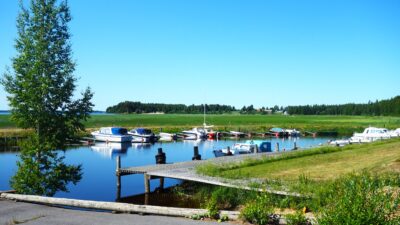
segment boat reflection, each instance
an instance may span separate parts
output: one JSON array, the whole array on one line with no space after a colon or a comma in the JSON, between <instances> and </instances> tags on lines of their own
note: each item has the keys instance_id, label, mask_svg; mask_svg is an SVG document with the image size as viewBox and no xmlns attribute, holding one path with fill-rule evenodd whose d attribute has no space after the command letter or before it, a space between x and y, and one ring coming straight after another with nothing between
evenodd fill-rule
<instances>
[{"instance_id":1,"label":"boat reflection","mask_svg":"<svg viewBox=\"0 0 400 225\"><path fill-rule=\"evenodd\" d=\"M139 149L137 150L142 149L150 149L153 144L151 143L133 143L131 145L133 150L134 149Z\"/></svg>"},{"instance_id":2,"label":"boat reflection","mask_svg":"<svg viewBox=\"0 0 400 225\"><path fill-rule=\"evenodd\" d=\"M103 156L107 158L114 158L117 156L126 155L127 153L128 148L132 146L133 145L129 142L118 143L112 142L107 143L105 142L96 142L95 145L91 146L91 149L99 153Z\"/></svg>"}]
</instances>

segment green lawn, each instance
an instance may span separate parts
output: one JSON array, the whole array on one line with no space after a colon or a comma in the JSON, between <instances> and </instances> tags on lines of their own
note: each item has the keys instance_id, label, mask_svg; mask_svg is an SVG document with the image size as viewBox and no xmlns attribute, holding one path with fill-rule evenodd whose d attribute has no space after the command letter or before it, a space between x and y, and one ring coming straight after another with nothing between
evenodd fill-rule
<instances>
[{"instance_id":1,"label":"green lawn","mask_svg":"<svg viewBox=\"0 0 400 225\"><path fill-rule=\"evenodd\" d=\"M351 145L340 149L336 147L325 147L326 153L322 154L320 150L307 150L309 155L303 155L307 152L298 152L286 153L292 156L286 159L260 162L254 162L246 164L234 166L230 165L231 169L222 169L227 166L220 167L209 165L205 168L204 172L218 176L232 178L240 178L240 176L252 178L277 179L292 181L298 180L300 176L304 175L309 178L316 181L325 180L331 180L347 173L360 171L365 169L369 171L380 172L396 172L400 173L400 138L394 139L367 144L357 145Z\"/></svg>"},{"instance_id":2,"label":"green lawn","mask_svg":"<svg viewBox=\"0 0 400 225\"><path fill-rule=\"evenodd\" d=\"M220 115L207 115L206 120L207 124L214 124L218 130L227 130L258 131L266 131L273 127L296 128L296 129L314 131L336 131L342 134L348 134L357 131L361 131L366 127L371 126L375 126L391 128L395 128L400 127L400 117L382 117L360 116L294 116L272 115L251 115L229 114L224 114ZM156 130L162 127L164 131L178 131L195 126L201 126L203 123L203 114L166 114L160 115L138 114L117 114L115 115L93 115L86 123L87 128L96 128L104 126L121 126L131 128L140 126L152 128ZM15 124L10 121L10 116L6 115L0 115L0 128L16 128Z\"/></svg>"}]
</instances>

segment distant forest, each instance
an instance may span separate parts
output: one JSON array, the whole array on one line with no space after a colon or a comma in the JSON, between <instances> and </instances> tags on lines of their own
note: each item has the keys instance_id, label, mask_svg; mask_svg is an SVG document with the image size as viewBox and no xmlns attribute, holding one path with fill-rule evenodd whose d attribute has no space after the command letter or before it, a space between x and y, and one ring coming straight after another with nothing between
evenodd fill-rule
<instances>
[{"instance_id":1,"label":"distant forest","mask_svg":"<svg viewBox=\"0 0 400 225\"><path fill-rule=\"evenodd\" d=\"M400 116L400 96L397 96L388 100L384 100L372 102L371 101L365 104L357 104L353 103L336 105L313 105L280 107L276 106L270 108L266 107L263 107L259 109L255 109L252 105L238 109L232 106L215 104L206 104L206 112L210 114L217 114L237 112L244 114L270 114L286 112L291 115L360 115L383 116ZM203 105L166 104L154 103L146 103L126 101L107 108L106 112L109 113L154 113L158 112L163 113L171 113L196 114L203 113Z\"/></svg>"},{"instance_id":2,"label":"distant forest","mask_svg":"<svg viewBox=\"0 0 400 225\"><path fill-rule=\"evenodd\" d=\"M114 106L108 107L106 110L107 113L153 113L157 112L166 113L175 113L194 114L203 113L204 109L204 105L189 105L189 106L182 104L169 104L149 103L133 102L129 101L125 101L118 104ZM228 113L236 111L235 107L226 105L212 104L206 104L206 113L217 114Z\"/></svg>"},{"instance_id":3,"label":"distant forest","mask_svg":"<svg viewBox=\"0 0 400 225\"><path fill-rule=\"evenodd\" d=\"M383 116L400 116L400 96L397 96L388 100L384 100L373 102L370 101L366 104L357 104L349 103L351 104L331 105L316 105L294 106L288 106L286 109L289 114L315 115L360 115Z\"/></svg>"}]
</instances>

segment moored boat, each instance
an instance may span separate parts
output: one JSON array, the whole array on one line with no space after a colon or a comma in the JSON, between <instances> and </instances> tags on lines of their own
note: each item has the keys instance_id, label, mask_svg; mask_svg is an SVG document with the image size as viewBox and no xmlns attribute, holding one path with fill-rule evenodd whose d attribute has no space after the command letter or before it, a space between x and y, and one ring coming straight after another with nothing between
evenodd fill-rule
<instances>
[{"instance_id":1,"label":"moored boat","mask_svg":"<svg viewBox=\"0 0 400 225\"><path fill-rule=\"evenodd\" d=\"M343 139L341 140L337 140L329 141L330 146L331 145L340 146L344 146L350 144L351 144L351 143L350 139Z\"/></svg>"},{"instance_id":2,"label":"moored boat","mask_svg":"<svg viewBox=\"0 0 400 225\"><path fill-rule=\"evenodd\" d=\"M96 141L113 142L131 142L133 137L127 134L127 129L119 127L103 127L97 131L91 132L92 135Z\"/></svg>"},{"instance_id":3,"label":"moored boat","mask_svg":"<svg viewBox=\"0 0 400 225\"><path fill-rule=\"evenodd\" d=\"M369 143L374 141L374 140L370 138L360 137L356 137L354 136L350 138L349 141L351 143Z\"/></svg>"},{"instance_id":4,"label":"moored boat","mask_svg":"<svg viewBox=\"0 0 400 225\"><path fill-rule=\"evenodd\" d=\"M295 129L285 129L285 132L287 132L288 136L297 137L299 137L301 135L300 131L299 131Z\"/></svg>"},{"instance_id":5,"label":"moored boat","mask_svg":"<svg viewBox=\"0 0 400 225\"><path fill-rule=\"evenodd\" d=\"M289 135L289 133L284 129L276 127L270 129L270 134L271 132L274 136L279 137L288 137Z\"/></svg>"},{"instance_id":6,"label":"moored boat","mask_svg":"<svg viewBox=\"0 0 400 225\"><path fill-rule=\"evenodd\" d=\"M249 140L243 143L237 143L235 144L231 147L218 150L214 150L214 155L217 156L215 157L232 155L247 154L259 152L272 152L271 143L272 142L262 141L257 141Z\"/></svg>"},{"instance_id":7,"label":"moored boat","mask_svg":"<svg viewBox=\"0 0 400 225\"><path fill-rule=\"evenodd\" d=\"M204 122L203 127L205 132L208 139L218 139L220 138L222 134L220 132L216 131L215 132L212 128L215 126L211 125L206 125Z\"/></svg>"},{"instance_id":8,"label":"moored boat","mask_svg":"<svg viewBox=\"0 0 400 225\"><path fill-rule=\"evenodd\" d=\"M364 140L369 140L373 141L383 139L387 139L391 137L388 131L388 129L384 128L368 127L362 132L364 133L354 133L352 139L356 141L360 141L366 139Z\"/></svg>"},{"instance_id":9,"label":"moored boat","mask_svg":"<svg viewBox=\"0 0 400 225\"><path fill-rule=\"evenodd\" d=\"M174 141L178 139L178 135L177 134L169 133L161 132L157 135L159 135L159 140L162 141Z\"/></svg>"},{"instance_id":10,"label":"moored boat","mask_svg":"<svg viewBox=\"0 0 400 225\"><path fill-rule=\"evenodd\" d=\"M245 135L245 133L244 132L236 131L229 131L229 134L234 137L238 138L246 136Z\"/></svg>"},{"instance_id":11,"label":"moored boat","mask_svg":"<svg viewBox=\"0 0 400 225\"><path fill-rule=\"evenodd\" d=\"M191 130L186 130L181 132L182 136L183 134L184 139L189 140L204 139L208 138L207 137L206 131L202 128L201 128L196 127Z\"/></svg>"},{"instance_id":12,"label":"moored boat","mask_svg":"<svg viewBox=\"0 0 400 225\"><path fill-rule=\"evenodd\" d=\"M156 135L149 129L143 128L136 128L129 131L128 134L132 136L132 142L145 143L152 142L156 142L158 139Z\"/></svg>"},{"instance_id":13,"label":"moored boat","mask_svg":"<svg viewBox=\"0 0 400 225\"><path fill-rule=\"evenodd\" d=\"M395 129L397 130L393 130L389 131L390 136L393 137L400 137L400 128Z\"/></svg>"}]
</instances>

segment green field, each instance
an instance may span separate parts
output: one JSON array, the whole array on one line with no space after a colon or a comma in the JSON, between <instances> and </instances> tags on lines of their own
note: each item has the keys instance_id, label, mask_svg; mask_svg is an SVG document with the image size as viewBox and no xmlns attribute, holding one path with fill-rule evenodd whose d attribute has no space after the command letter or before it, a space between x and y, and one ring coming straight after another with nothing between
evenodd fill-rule
<instances>
[{"instance_id":1,"label":"green field","mask_svg":"<svg viewBox=\"0 0 400 225\"><path fill-rule=\"evenodd\" d=\"M336 131L340 134L350 134L356 131L362 131L365 127L372 126L385 127L390 129L400 127L400 117L382 117L360 116L295 116L273 115L251 115L229 114L219 114L217 115L207 115L206 120L207 124L211 124L215 125L215 129L224 131L235 130L260 132L267 131L272 127L295 128L304 131ZM92 129L104 126L120 126L129 128L140 127L144 127L153 128L156 132L162 127L164 131L173 132L177 132L195 126L201 126L203 123L203 114L163 114L159 115L147 114L116 114L114 115L93 115L85 124L88 129ZM0 115L0 129L12 129L17 127L10 119L10 115Z\"/></svg>"},{"instance_id":2,"label":"green field","mask_svg":"<svg viewBox=\"0 0 400 225\"><path fill-rule=\"evenodd\" d=\"M241 178L239 177L270 179L274 180L279 179L290 181L294 181L303 175L310 179L317 181L326 180L332 180L349 173L365 170L376 172L395 172L400 173L400 137L388 140L362 145L357 144L349 145L343 148L331 147L327 147L299 152L290 152L277 159L268 158L257 161L251 161L241 164L231 165L208 165L199 170L209 175L231 178Z\"/></svg>"}]
</instances>

